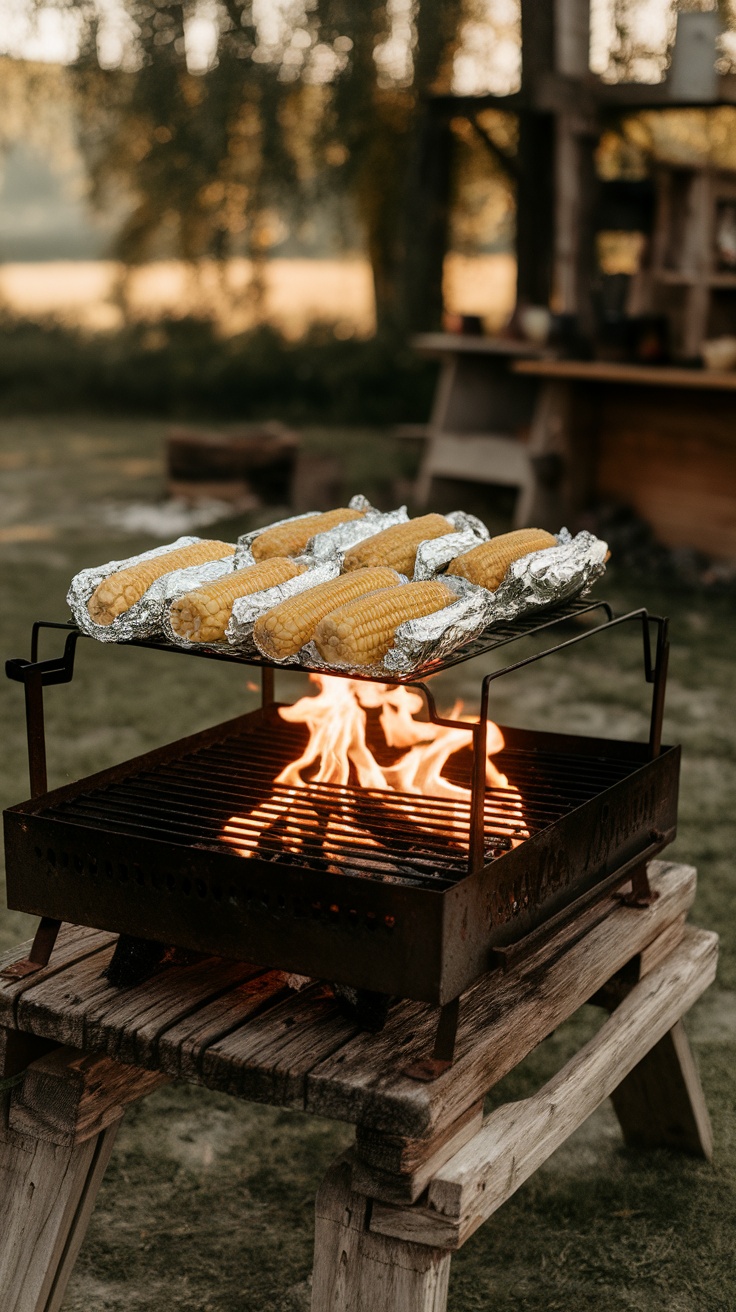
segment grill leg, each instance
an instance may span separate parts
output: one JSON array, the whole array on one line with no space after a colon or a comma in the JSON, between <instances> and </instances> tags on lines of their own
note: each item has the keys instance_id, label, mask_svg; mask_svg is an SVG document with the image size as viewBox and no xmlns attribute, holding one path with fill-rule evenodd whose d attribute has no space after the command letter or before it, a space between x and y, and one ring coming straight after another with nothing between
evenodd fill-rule
<instances>
[{"instance_id":1,"label":"grill leg","mask_svg":"<svg viewBox=\"0 0 736 1312\"><path fill-rule=\"evenodd\" d=\"M0 972L0 978L16 980L39 971L49 964L50 959L62 922L48 917L43 917L40 922L28 957L10 965Z\"/></svg>"},{"instance_id":2,"label":"grill leg","mask_svg":"<svg viewBox=\"0 0 736 1312\"><path fill-rule=\"evenodd\" d=\"M658 896L658 892L653 892L650 886L648 874L648 862L644 862L635 867L631 874L631 888L629 892L618 894L619 900L626 906L643 909L649 907Z\"/></svg>"},{"instance_id":3,"label":"grill leg","mask_svg":"<svg viewBox=\"0 0 736 1312\"><path fill-rule=\"evenodd\" d=\"M352 1191L350 1163L339 1158L328 1172L317 1196L312 1304L312 1312L354 1312L358 1309L373 1312L446 1312L451 1252L372 1233L368 1230L370 1202L363 1196Z\"/></svg>"},{"instance_id":4,"label":"grill leg","mask_svg":"<svg viewBox=\"0 0 736 1312\"><path fill-rule=\"evenodd\" d=\"M460 995L443 1006L440 1011L432 1057L412 1063L406 1067L404 1073L411 1078L426 1082L431 1082L440 1076L453 1063L460 1007Z\"/></svg>"}]
</instances>

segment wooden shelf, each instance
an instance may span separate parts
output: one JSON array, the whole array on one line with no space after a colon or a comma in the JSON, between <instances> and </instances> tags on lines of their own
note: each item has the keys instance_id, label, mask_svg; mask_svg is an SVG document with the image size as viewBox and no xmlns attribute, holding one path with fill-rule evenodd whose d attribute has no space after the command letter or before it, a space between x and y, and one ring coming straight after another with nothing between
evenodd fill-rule
<instances>
[{"instance_id":1,"label":"wooden shelf","mask_svg":"<svg viewBox=\"0 0 736 1312\"><path fill-rule=\"evenodd\" d=\"M540 361L517 361L510 366L515 373L541 377L598 382L609 382L661 387L736 391L736 372L719 372L670 366L649 366L599 361L544 360Z\"/></svg>"},{"instance_id":2,"label":"wooden shelf","mask_svg":"<svg viewBox=\"0 0 736 1312\"><path fill-rule=\"evenodd\" d=\"M736 290L736 273L724 272L718 272L702 275L674 270L663 269L652 272L654 280L665 285L680 286L694 286L702 283L713 289L731 289Z\"/></svg>"},{"instance_id":3,"label":"wooden shelf","mask_svg":"<svg viewBox=\"0 0 736 1312\"><path fill-rule=\"evenodd\" d=\"M536 346L530 343L479 335L447 333L422 333L413 337L411 344L420 353L429 355L466 354L509 356L543 358L554 358L554 353L549 348Z\"/></svg>"}]
</instances>

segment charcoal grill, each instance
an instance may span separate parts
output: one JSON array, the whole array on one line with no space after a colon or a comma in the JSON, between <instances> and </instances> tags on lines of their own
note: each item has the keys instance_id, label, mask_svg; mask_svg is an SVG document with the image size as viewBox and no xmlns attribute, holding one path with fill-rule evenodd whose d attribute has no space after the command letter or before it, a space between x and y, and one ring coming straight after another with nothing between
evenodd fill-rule
<instances>
[{"instance_id":1,"label":"charcoal grill","mask_svg":"<svg viewBox=\"0 0 736 1312\"><path fill-rule=\"evenodd\" d=\"M422 691L431 721L468 731L468 748L452 757L445 774L471 790L469 804L345 785L309 783L299 790L273 781L305 746L306 729L281 720L274 697L274 667L264 660L225 653L188 652L156 640L124 644L262 667L262 705L257 711L47 793L43 719L43 686L72 680L79 632L73 625L35 624L30 660L8 661L7 674L25 685L32 799L5 811L8 906L43 917L33 952L14 972L32 971L48 961L59 922L64 920L324 979L361 992L410 998L443 1007L434 1057L440 1066L452 1055L458 996L481 974L539 946L544 937L587 904L631 883L634 902L648 898L645 866L675 835L680 749L660 744L668 649L667 621L641 609L616 617L606 602L571 602L550 614L494 629L442 661L395 680ZM506 747L493 759L523 800L523 829L512 793L485 783L485 747L490 685L497 677L623 625L639 627L643 640L643 674L653 691L649 741L630 742L502 727ZM533 633L546 639L540 650L482 676L479 720L471 724L439 716L428 677ZM67 632L62 656L39 661L40 630L51 628ZM583 616L587 625L561 641L545 641L561 623ZM264 827L251 818L255 808L270 821ZM328 817L337 817L324 841Z\"/></svg>"}]
</instances>

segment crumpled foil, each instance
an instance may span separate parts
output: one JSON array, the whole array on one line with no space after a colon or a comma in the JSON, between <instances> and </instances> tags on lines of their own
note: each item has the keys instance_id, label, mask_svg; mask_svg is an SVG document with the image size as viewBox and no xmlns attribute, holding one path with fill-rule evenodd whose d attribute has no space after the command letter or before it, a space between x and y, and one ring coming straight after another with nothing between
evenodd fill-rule
<instances>
[{"instance_id":1,"label":"crumpled foil","mask_svg":"<svg viewBox=\"0 0 736 1312\"><path fill-rule=\"evenodd\" d=\"M573 538L565 528L557 536L559 546L531 554L513 563L495 594L458 576L440 576L440 580L457 594L457 601L430 615L405 622L397 628L394 643L378 666L327 665L312 642L300 653L303 662L314 668L326 671L339 668L341 672L386 677L395 674L404 675L430 662L439 662L489 629L538 610L553 606L585 593L596 579L604 573L607 544L585 531Z\"/></svg>"},{"instance_id":2,"label":"crumpled foil","mask_svg":"<svg viewBox=\"0 0 736 1312\"><path fill-rule=\"evenodd\" d=\"M146 638L159 635L162 631L163 612L168 595L179 595L201 584L212 581L233 569L233 555L170 572L153 582L141 599L107 626L97 624L89 614L87 603L98 585L111 574L174 550L196 544L204 539L194 536L183 536L174 541L129 558L110 562L83 570L73 578L67 596L67 602L80 631L102 642L120 642L136 638Z\"/></svg>"},{"instance_id":3,"label":"crumpled foil","mask_svg":"<svg viewBox=\"0 0 736 1312\"><path fill-rule=\"evenodd\" d=\"M239 537L236 549L234 569L240 569L252 564L256 563L252 551L252 543L262 533L273 528L311 518L319 512L311 511L268 524ZM352 497L348 503L348 508L378 514L364 496L359 494ZM327 535L318 535L308 543L308 550L318 538ZM354 521L358 523L363 521Z\"/></svg>"},{"instance_id":4,"label":"crumpled foil","mask_svg":"<svg viewBox=\"0 0 736 1312\"><path fill-rule=\"evenodd\" d=\"M490 536L489 531L485 524L477 517L461 510L448 513L444 517L452 523L457 532L472 531L479 540L488 540Z\"/></svg>"},{"instance_id":5,"label":"crumpled foil","mask_svg":"<svg viewBox=\"0 0 736 1312\"><path fill-rule=\"evenodd\" d=\"M279 585L235 600L231 617L226 630L226 636L229 646L243 652L256 653L257 649L253 636L253 626L259 617L283 601L319 584L337 577L340 572L339 562L333 559L311 568ZM293 657L277 664L288 664L296 662L299 657Z\"/></svg>"},{"instance_id":6,"label":"crumpled foil","mask_svg":"<svg viewBox=\"0 0 736 1312\"><path fill-rule=\"evenodd\" d=\"M304 557L308 557L318 563L339 555L341 561L346 552L358 543L387 529L408 521L409 517L406 506L402 506L391 512L381 512L371 507L362 519L349 521L338 525L312 538L305 548ZM352 509L356 497L350 504Z\"/></svg>"},{"instance_id":7,"label":"crumpled foil","mask_svg":"<svg viewBox=\"0 0 736 1312\"><path fill-rule=\"evenodd\" d=\"M421 543L417 551L413 579L417 581L431 580L437 577L455 557L473 548L489 538L488 529L478 518L461 511L457 511L445 516L454 525L456 532Z\"/></svg>"},{"instance_id":8,"label":"crumpled foil","mask_svg":"<svg viewBox=\"0 0 736 1312\"><path fill-rule=\"evenodd\" d=\"M573 537L566 528L557 535L558 546L533 553L512 563L498 589L494 593L451 575L442 579L449 587L464 582L463 594L457 602L429 616L407 622L397 629L395 642L383 661L383 670L404 674L429 661L440 660L488 629L585 594L596 580L604 573L608 544L585 530Z\"/></svg>"}]
</instances>

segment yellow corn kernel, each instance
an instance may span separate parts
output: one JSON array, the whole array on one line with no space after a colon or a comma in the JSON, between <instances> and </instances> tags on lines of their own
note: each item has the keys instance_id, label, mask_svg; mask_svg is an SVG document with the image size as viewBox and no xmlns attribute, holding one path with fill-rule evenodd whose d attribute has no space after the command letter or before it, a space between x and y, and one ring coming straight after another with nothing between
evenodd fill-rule
<instances>
[{"instance_id":1,"label":"yellow corn kernel","mask_svg":"<svg viewBox=\"0 0 736 1312\"><path fill-rule=\"evenodd\" d=\"M399 582L396 572L387 568L375 568L352 572L316 586L279 604L258 619L254 625L253 638L262 654L273 659L282 659L296 654L312 637L316 627L325 615L347 602L362 598L368 593L380 589L394 591Z\"/></svg>"},{"instance_id":2,"label":"yellow corn kernel","mask_svg":"<svg viewBox=\"0 0 736 1312\"><path fill-rule=\"evenodd\" d=\"M381 565L387 565L410 577L414 571L417 550L421 542L455 532L453 525L441 515L432 513L389 528L357 544L346 553L343 567L345 571Z\"/></svg>"},{"instance_id":3,"label":"yellow corn kernel","mask_svg":"<svg viewBox=\"0 0 736 1312\"><path fill-rule=\"evenodd\" d=\"M343 523L363 517L365 512L346 508L340 508L328 512L308 516L285 523L266 530L253 540L251 547L253 557L257 561L274 556L296 556L302 551L313 536Z\"/></svg>"},{"instance_id":4,"label":"yellow corn kernel","mask_svg":"<svg viewBox=\"0 0 736 1312\"><path fill-rule=\"evenodd\" d=\"M457 600L457 596L448 586L436 581L408 583L396 589L383 590L343 605L326 616L315 629L314 641L320 654L326 662L354 665L372 665L380 661L392 645L397 627L408 620L419 618L439 610Z\"/></svg>"},{"instance_id":5,"label":"yellow corn kernel","mask_svg":"<svg viewBox=\"0 0 736 1312\"><path fill-rule=\"evenodd\" d=\"M211 643L222 639L231 616L234 601L239 597L250 595L281 584L303 572L305 568L286 558L274 557L255 565L231 572L216 580L180 597L171 605L169 616L172 629L179 636L191 642Z\"/></svg>"},{"instance_id":6,"label":"yellow corn kernel","mask_svg":"<svg viewBox=\"0 0 736 1312\"><path fill-rule=\"evenodd\" d=\"M496 536L454 559L448 568L447 573L461 576L492 591L496 590L504 578L510 564L514 561L532 553L558 545L556 539L548 532L533 528L528 528Z\"/></svg>"},{"instance_id":7,"label":"yellow corn kernel","mask_svg":"<svg viewBox=\"0 0 736 1312\"><path fill-rule=\"evenodd\" d=\"M197 543L176 549L118 571L104 579L97 587L87 603L89 614L95 623L107 626L141 599L153 582L160 577L172 571L232 555L235 550L234 545L214 540L203 540Z\"/></svg>"}]
</instances>

